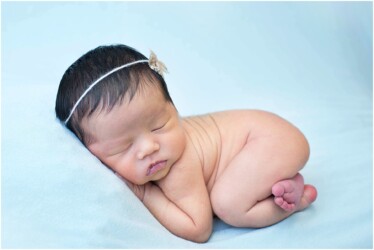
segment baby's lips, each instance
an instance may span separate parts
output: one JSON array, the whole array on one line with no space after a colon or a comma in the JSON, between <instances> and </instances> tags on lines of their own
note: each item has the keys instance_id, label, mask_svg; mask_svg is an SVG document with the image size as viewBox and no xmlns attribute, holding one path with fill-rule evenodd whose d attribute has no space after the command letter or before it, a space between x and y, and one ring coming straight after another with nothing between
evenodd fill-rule
<instances>
[{"instance_id":1,"label":"baby's lips","mask_svg":"<svg viewBox=\"0 0 374 250\"><path fill-rule=\"evenodd\" d=\"M166 160L162 161L158 161L150 165L150 166L147 170L147 171L146 175L148 176L153 174L157 172L165 167L167 162Z\"/></svg>"}]
</instances>

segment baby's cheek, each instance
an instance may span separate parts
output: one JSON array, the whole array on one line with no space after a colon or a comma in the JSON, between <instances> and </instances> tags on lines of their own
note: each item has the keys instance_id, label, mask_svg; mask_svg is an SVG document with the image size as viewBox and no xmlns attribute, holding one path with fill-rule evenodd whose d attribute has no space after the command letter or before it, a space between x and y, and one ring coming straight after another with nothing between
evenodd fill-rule
<instances>
[{"instance_id":1,"label":"baby's cheek","mask_svg":"<svg viewBox=\"0 0 374 250\"><path fill-rule=\"evenodd\" d=\"M182 153L184 150L186 142L186 137L184 131L180 129L180 131L179 129L175 135L174 141L175 143L175 150L179 152L180 153Z\"/></svg>"},{"instance_id":2,"label":"baby's cheek","mask_svg":"<svg viewBox=\"0 0 374 250\"><path fill-rule=\"evenodd\" d=\"M129 161L127 156L123 155L120 155L116 157L107 162L107 166L112 169L112 170L121 174L124 174L129 172L128 166L130 165Z\"/></svg>"}]
</instances>

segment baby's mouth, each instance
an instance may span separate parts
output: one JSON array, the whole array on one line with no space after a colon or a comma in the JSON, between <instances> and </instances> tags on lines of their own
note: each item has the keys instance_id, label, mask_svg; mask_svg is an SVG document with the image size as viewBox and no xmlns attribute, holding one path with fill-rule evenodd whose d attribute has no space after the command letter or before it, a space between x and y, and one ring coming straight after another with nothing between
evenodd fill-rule
<instances>
[{"instance_id":1,"label":"baby's mouth","mask_svg":"<svg viewBox=\"0 0 374 250\"><path fill-rule=\"evenodd\" d=\"M165 168L167 161L165 160L163 161L158 161L150 165L147 171L146 175L148 176L152 175L162 169Z\"/></svg>"}]
</instances>

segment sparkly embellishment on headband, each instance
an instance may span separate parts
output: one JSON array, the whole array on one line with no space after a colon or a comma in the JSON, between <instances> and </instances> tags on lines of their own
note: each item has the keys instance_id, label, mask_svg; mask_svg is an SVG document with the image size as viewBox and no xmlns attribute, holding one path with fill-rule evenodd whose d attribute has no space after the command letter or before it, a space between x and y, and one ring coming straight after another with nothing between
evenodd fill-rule
<instances>
[{"instance_id":1,"label":"sparkly embellishment on headband","mask_svg":"<svg viewBox=\"0 0 374 250\"><path fill-rule=\"evenodd\" d=\"M105 78L110 75L124 68L125 68L141 63L148 63L149 67L153 70L155 71L163 77L163 74L168 71L165 65L165 64L158 60L157 57L153 51L152 50L150 55L149 60L145 59L132 62L125 64L115 68L103 75L95 81L89 85L89 86L83 93L77 101L71 110L69 115L65 121L64 122L65 126L68 123L75 110L79 104L82 100L92 88Z\"/></svg>"},{"instance_id":2,"label":"sparkly embellishment on headband","mask_svg":"<svg viewBox=\"0 0 374 250\"><path fill-rule=\"evenodd\" d=\"M153 51L151 51L149 59L149 64L150 68L157 72L158 73L163 77L164 77L164 73L166 73L168 72L166 67L164 63L158 60L157 56L156 55Z\"/></svg>"}]
</instances>

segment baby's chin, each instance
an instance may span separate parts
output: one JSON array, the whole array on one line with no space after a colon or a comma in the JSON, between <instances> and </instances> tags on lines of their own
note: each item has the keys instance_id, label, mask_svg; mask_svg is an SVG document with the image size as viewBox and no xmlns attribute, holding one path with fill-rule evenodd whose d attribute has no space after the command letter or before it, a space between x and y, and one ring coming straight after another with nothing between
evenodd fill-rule
<instances>
[{"instance_id":1,"label":"baby's chin","mask_svg":"<svg viewBox=\"0 0 374 250\"><path fill-rule=\"evenodd\" d=\"M166 178L168 175L170 171L171 167L169 166L168 166L156 173L152 179L152 181L160 181Z\"/></svg>"}]
</instances>

